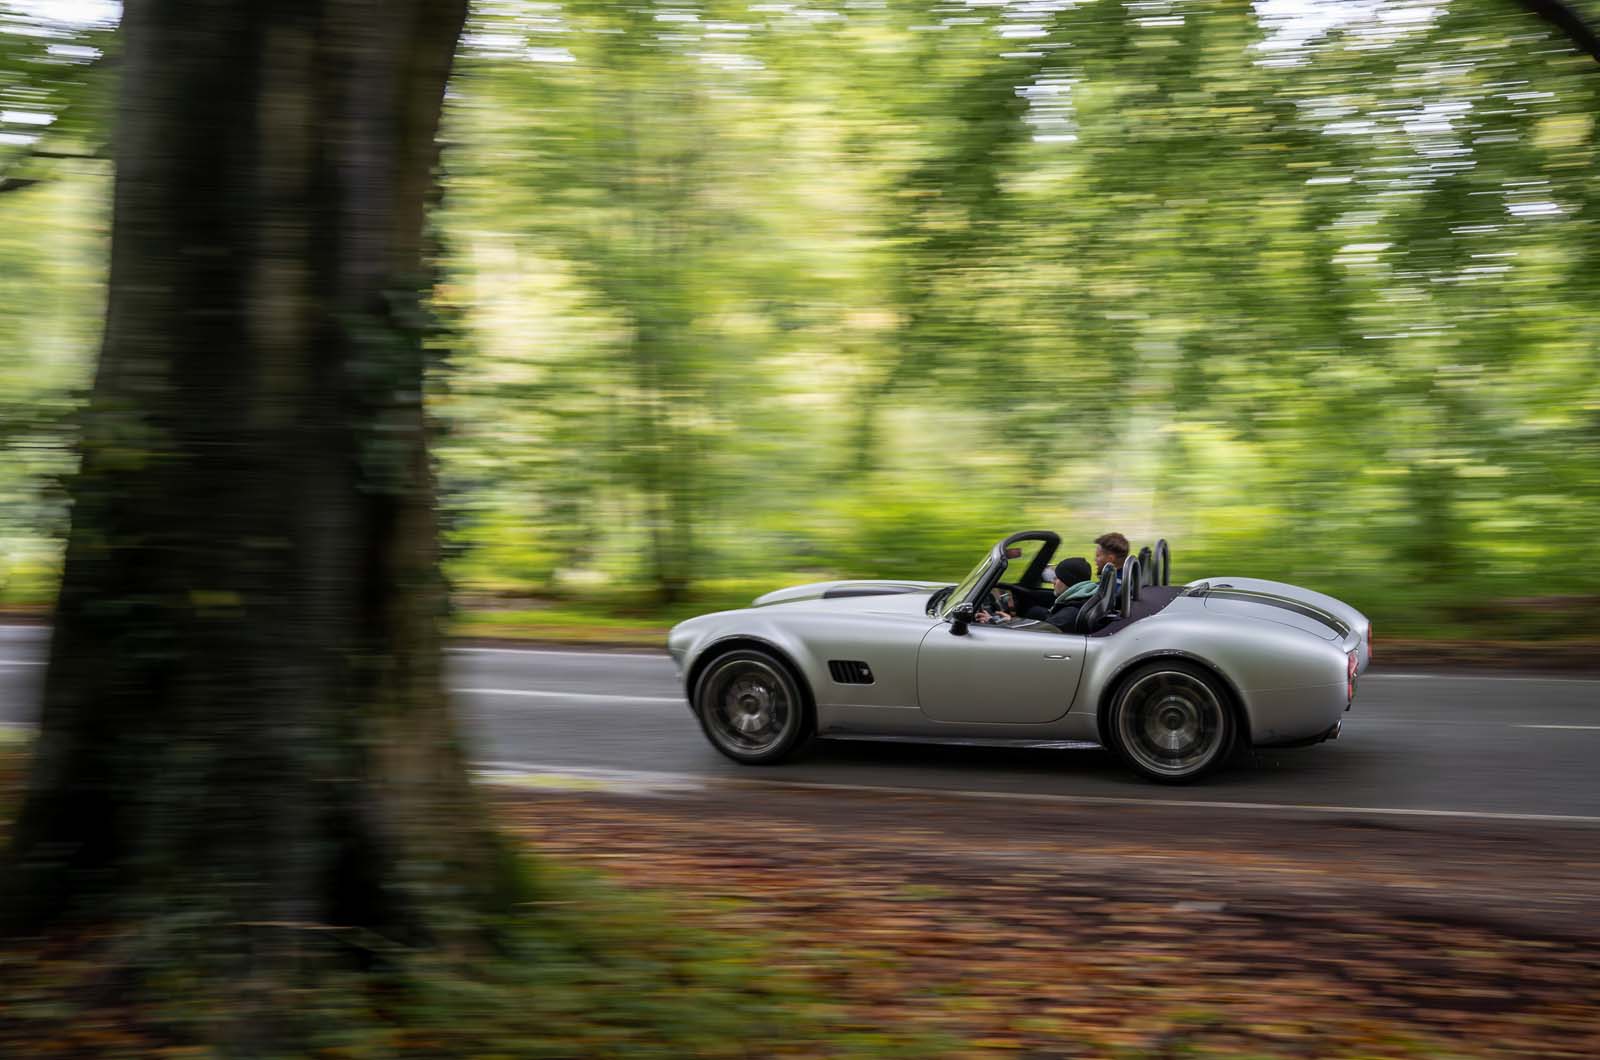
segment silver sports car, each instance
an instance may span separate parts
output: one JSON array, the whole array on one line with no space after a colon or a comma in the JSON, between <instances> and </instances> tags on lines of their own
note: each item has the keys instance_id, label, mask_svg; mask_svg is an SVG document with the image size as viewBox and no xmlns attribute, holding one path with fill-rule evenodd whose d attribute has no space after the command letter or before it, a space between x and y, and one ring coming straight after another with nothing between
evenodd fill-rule
<instances>
[{"instance_id":1,"label":"silver sports car","mask_svg":"<svg viewBox=\"0 0 1600 1060\"><path fill-rule=\"evenodd\" d=\"M674 627L667 640L696 717L714 747L739 763L779 762L813 736L1032 746L1105 746L1146 778L1168 782L1191 781L1224 763L1236 745L1279 746L1314 743L1336 737L1371 653L1371 627L1364 615L1337 599L1292 585L1249 577L1215 577L1169 586L1170 556L1165 541L1101 572L1097 591L1075 610L1050 610L1057 598L1046 577L1061 538L1051 531L1027 531L1004 538L956 585L908 581L824 582L778 590L756 599L750 607L696 617ZM999 612L1020 616L1031 610L1053 621L1014 618L989 625Z\"/></svg>"}]
</instances>

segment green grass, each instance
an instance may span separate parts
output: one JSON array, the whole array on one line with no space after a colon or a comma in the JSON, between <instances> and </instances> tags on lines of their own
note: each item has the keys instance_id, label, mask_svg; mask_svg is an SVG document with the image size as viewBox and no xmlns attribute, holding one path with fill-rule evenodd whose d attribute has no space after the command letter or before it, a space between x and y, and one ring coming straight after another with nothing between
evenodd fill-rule
<instances>
[{"instance_id":1,"label":"green grass","mask_svg":"<svg viewBox=\"0 0 1600 1060\"><path fill-rule=\"evenodd\" d=\"M1550 645L1587 642L1600 637L1599 608L1589 596L1551 597L1532 602L1498 600L1490 597L1465 601L1442 601L1430 593L1398 589L1385 594L1369 593L1362 600L1349 599L1372 619L1379 644L1401 640L1458 646L1486 642ZM740 597L706 595L674 607L641 607L603 598L586 601L565 600L503 608L461 608L452 616L450 631L455 636L559 641L572 643L662 645L669 627L685 618L712 611L747 606L757 592Z\"/></svg>"},{"instance_id":2,"label":"green grass","mask_svg":"<svg viewBox=\"0 0 1600 1060\"><path fill-rule=\"evenodd\" d=\"M628 890L594 871L523 853L528 900L497 926L498 950L492 954L386 948L384 968L364 974L324 969L308 982L287 985L205 972L211 958L143 965L136 986L106 994L104 954L129 951L123 936L99 932L74 953L57 938L43 953L0 949L0 1055L93 1055L113 1060L149 1057L306 1056L355 1060L425 1057L478 1060L784 1057L922 1058L962 1051L963 1042L914 1027L886 1026L851 1008L828 987L859 971L857 955L804 945L749 926L738 903ZM0 842L15 805L26 754L14 745L0 747ZM263 1020L293 1049L237 1050L239 1027ZM176 952L205 952L209 942L194 926L177 928Z\"/></svg>"},{"instance_id":3,"label":"green grass","mask_svg":"<svg viewBox=\"0 0 1600 1060\"><path fill-rule=\"evenodd\" d=\"M466 638L480 637L543 640L595 644L638 644L647 643L663 646L670 621L665 617L620 616L599 611L586 611L572 607L544 609L531 608L477 611L458 611L450 621L451 635Z\"/></svg>"},{"instance_id":4,"label":"green grass","mask_svg":"<svg viewBox=\"0 0 1600 1060\"><path fill-rule=\"evenodd\" d=\"M1336 579L1325 573L1320 577L1282 577L1332 593L1360 609L1372 619L1380 642L1402 640L1462 645L1486 641L1541 645L1600 640L1600 596L1561 585L1540 587L1537 599L1522 595L1533 591L1519 582L1489 581L1478 587L1436 585L1420 579L1355 577ZM545 597L517 584L477 585L460 596L448 627L451 635L468 638L504 638L597 645L661 646L671 625L698 614L747 606L756 597L777 587L841 576L819 571L788 571L761 578L725 578L698 582L689 597L668 606L652 600L648 586L608 585L587 593ZM17 567L0 587L0 609L15 615L44 616L54 600L57 572L40 567ZM1200 569L1198 561L1184 570Z\"/></svg>"}]
</instances>

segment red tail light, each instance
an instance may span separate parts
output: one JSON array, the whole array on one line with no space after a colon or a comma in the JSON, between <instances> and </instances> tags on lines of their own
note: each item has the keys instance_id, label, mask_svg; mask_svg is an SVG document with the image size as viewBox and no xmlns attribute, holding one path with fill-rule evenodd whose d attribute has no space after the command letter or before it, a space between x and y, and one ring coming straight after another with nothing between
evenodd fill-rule
<instances>
[{"instance_id":1,"label":"red tail light","mask_svg":"<svg viewBox=\"0 0 1600 1060\"><path fill-rule=\"evenodd\" d=\"M1371 623L1369 622L1366 633L1367 651L1369 667L1373 657L1373 629Z\"/></svg>"},{"instance_id":2,"label":"red tail light","mask_svg":"<svg viewBox=\"0 0 1600 1060\"><path fill-rule=\"evenodd\" d=\"M1354 650L1347 654L1347 702L1353 702L1358 667L1357 654Z\"/></svg>"}]
</instances>

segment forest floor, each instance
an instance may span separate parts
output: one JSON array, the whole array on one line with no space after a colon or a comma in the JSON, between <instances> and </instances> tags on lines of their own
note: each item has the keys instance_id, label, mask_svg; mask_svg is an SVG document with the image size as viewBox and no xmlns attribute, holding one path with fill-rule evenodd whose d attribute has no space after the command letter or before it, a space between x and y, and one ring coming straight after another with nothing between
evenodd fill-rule
<instances>
[{"instance_id":1,"label":"forest floor","mask_svg":"<svg viewBox=\"0 0 1600 1060\"><path fill-rule=\"evenodd\" d=\"M1400 825L1356 817L1328 820L1144 808L1081 808L923 795L868 795L743 786L719 792L518 791L500 799L506 822L544 855L594 865L627 886L708 902L705 922L719 930L780 936L787 967L819 977L867 1023L918 1028L968 1042L973 1056L1584 1057L1600 1056L1600 846L1594 829L1447 821Z\"/></svg>"},{"instance_id":2,"label":"forest floor","mask_svg":"<svg viewBox=\"0 0 1600 1060\"><path fill-rule=\"evenodd\" d=\"M471 1049L432 1026L418 1055L978 1057L1211 1058L1594 1058L1600 1046L1600 849L1596 829L1520 822L1306 817L1170 807L1086 807L941 795L832 792L750 784L660 789L504 773L486 778L502 828L528 844L536 874L568 890L543 916L578 922L584 952L611 952L604 983L546 982L521 995L534 1007L561 991L566 1039L494 1038L523 1043L511 1051ZM148 1055L115 1016L70 1017L71 1036L52 1042L20 1037L0 995L0 1050L26 1043L29 1055ZM677 1037L607 1042L620 1010L635 1029L639 1020L676 1019ZM19 795L23 749L0 750L0 806ZM663 974L650 955L664 945L696 949L693 967ZM74 1052L84 1044L110 1041L134 1051ZM492 1021L478 1000L470 1036ZM398 1056L339 1048L316 1056ZM11 957L0 966L14 980L26 968ZM539 1036L556 1033L541 1014L531 1020Z\"/></svg>"}]
</instances>

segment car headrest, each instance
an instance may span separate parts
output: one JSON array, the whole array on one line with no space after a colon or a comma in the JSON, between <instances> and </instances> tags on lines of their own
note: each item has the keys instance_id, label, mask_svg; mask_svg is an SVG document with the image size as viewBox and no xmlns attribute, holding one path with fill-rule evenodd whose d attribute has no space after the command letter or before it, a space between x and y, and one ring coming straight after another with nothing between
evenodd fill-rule
<instances>
[{"instance_id":1,"label":"car headrest","mask_svg":"<svg viewBox=\"0 0 1600 1060\"><path fill-rule=\"evenodd\" d=\"M1142 568L1139 560L1132 555L1125 559L1122 570L1121 596L1119 604L1120 612L1125 616L1131 614L1131 604L1139 599Z\"/></svg>"},{"instance_id":2,"label":"car headrest","mask_svg":"<svg viewBox=\"0 0 1600 1060\"><path fill-rule=\"evenodd\" d=\"M1084 634L1092 633L1106 622L1112 613L1116 590L1116 567L1108 563L1100 570L1100 582L1094 595L1086 599L1080 608L1073 625L1073 632Z\"/></svg>"},{"instance_id":3,"label":"car headrest","mask_svg":"<svg viewBox=\"0 0 1600 1060\"><path fill-rule=\"evenodd\" d=\"M1154 571L1152 562L1153 556L1153 551L1150 546L1144 546L1139 551L1137 557L1141 577L1140 581L1141 585L1153 584Z\"/></svg>"},{"instance_id":4,"label":"car headrest","mask_svg":"<svg viewBox=\"0 0 1600 1060\"><path fill-rule=\"evenodd\" d=\"M1103 601L1108 612L1113 609L1116 602L1116 589L1117 573L1116 568L1112 563L1107 563L1101 568L1099 576L1099 583L1097 587L1097 597Z\"/></svg>"},{"instance_id":5,"label":"car headrest","mask_svg":"<svg viewBox=\"0 0 1600 1060\"><path fill-rule=\"evenodd\" d=\"M1152 559L1151 583L1157 585L1170 585L1170 549L1167 542L1164 538L1157 541Z\"/></svg>"},{"instance_id":6,"label":"car headrest","mask_svg":"<svg viewBox=\"0 0 1600 1060\"><path fill-rule=\"evenodd\" d=\"M1098 593L1087 598L1079 608L1074 619L1071 632L1087 635L1103 624L1107 617L1107 607L1102 595Z\"/></svg>"}]
</instances>

